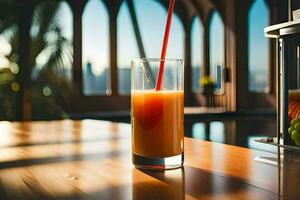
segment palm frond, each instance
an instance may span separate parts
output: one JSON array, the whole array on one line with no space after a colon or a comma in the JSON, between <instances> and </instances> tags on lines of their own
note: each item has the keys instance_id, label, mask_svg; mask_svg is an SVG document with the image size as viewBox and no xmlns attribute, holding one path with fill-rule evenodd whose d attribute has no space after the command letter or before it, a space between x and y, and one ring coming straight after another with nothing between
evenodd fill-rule
<instances>
[{"instance_id":1,"label":"palm frond","mask_svg":"<svg viewBox=\"0 0 300 200\"><path fill-rule=\"evenodd\" d=\"M50 69L54 72L59 76L63 76L64 74L64 70L66 65L70 64L72 62L70 58L66 55L67 53L65 52L67 48L68 49L65 38L61 38L57 40L57 46L56 50L52 53L47 63L47 64L42 68L47 70Z\"/></svg>"},{"instance_id":2,"label":"palm frond","mask_svg":"<svg viewBox=\"0 0 300 200\"><path fill-rule=\"evenodd\" d=\"M52 43L48 44L51 45L53 49L48 61L45 65L41 71L41 74L44 74L50 71L51 71L59 76L64 76L65 68L65 66L71 66L72 60L72 50L68 40L62 35L60 26L56 26L55 29L53 25L53 33L55 33L57 38L55 42L51 44Z\"/></svg>"},{"instance_id":3,"label":"palm frond","mask_svg":"<svg viewBox=\"0 0 300 200\"><path fill-rule=\"evenodd\" d=\"M73 52L69 41L62 33L62 28L60 24L59 14L60 10L60 0L40 0L41 3L36 7L33 16L30 37L30 54L28 67L30 71L37 74L31 81L31 87L33 94L37 93L37 96L42 97L41 90L45 85L51 87L54 95L50 98L42 98L47 99L56 100L66 96L71 89L71 88L64 76L66 71L66 66L71 66ZM18 51L19 43L18 38L19 32L17 23L19 15L16 9L16 0L0 0L0 34L4 34L11 47L11 52L6 57L12 62L16 63L18 60ZM45 58L46 63L42 66L37 66L37 57L44 52L50 54ZM7 80L8 76L3 76L0 72L0 80ZM33 111L35 107L41 108L33 103ZM1 98L6 95L0 95ZM1 108L0 110L0 119L1 117ZM0 90L4 88L1 86ZM38 112L41 110L37 108ZM8 84L8 89L10 89Z\"/></svg>"},{"instance_id":4,"label":"palm frond","mask_svg":"<svg viewBox=\"0 0 300 200\"><path fill-rule=\"evenodd\" d=\"M59 1L57 0L48 0L39 4L36 8L34 12L32 23L31 35L32 39L31 48L31 61L33 67L35 64L35 59L46 47L48 45L46 36L51 30L52 24L55 23L55 19L57 15L59 6Z\"/></svg>"},{"instance_id":5,"label":"palm frond","mask_svg":"<svg viewBox=\"0 0 300 200\"><path fill-rule=\"evenodd\" d=\"M18 37L18 27L15 25L10 28L11 29L6 30L3 34L6 39L10 45L11 47L11 52L7 55L5 57L12 62L16 63L18 58L18 44L19 46Z\"/></svg>"}]
</instances>

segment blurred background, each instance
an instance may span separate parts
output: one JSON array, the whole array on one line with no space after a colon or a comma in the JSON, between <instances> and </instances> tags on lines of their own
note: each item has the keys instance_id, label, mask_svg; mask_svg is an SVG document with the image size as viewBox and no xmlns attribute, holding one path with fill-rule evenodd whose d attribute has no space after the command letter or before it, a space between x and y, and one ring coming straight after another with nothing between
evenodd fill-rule
<instances>
[{"instance_id":1,"label":"blurred background","mask_svg":"<svg viewBox=\"0 0 300 200\"><path fill-rule=\"evenodd\" d=\"M168 5L168 0L0 0L0 120L33 120L80 119L90 118L129 122L130 118L130 59L144 57L159 57L160 53ZM167 55L168 58L183 58L185 62L185 93L186 119L186 135L199 138L244 146L249 146L256 135L276 135L276 43L264 37L263 28L270 25L288 21L288 1L284 0L176 0ZM299 8L298 2L292 1L292 9ZM235 137L241 132L246 137ZM257 130L252 124L257 124L261 129ZM207 84L207 79L212 81L212 85ZM245 117L237 121L241 116Z\"/></svg>"}]
</instances>

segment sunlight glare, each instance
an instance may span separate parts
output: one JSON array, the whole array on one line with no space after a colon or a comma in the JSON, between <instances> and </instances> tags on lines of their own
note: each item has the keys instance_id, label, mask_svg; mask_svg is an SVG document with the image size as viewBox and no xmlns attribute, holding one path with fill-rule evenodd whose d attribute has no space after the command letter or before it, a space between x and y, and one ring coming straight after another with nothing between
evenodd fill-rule
<instances>
[{"instance_id":1,"label":"sunlight glare","mask_svg":"<svg viewBox=\"0 0 300 200\"><path fill-rule=\"evenodd\" d=\"M11 46L5 38L5 37L0 35L0 55L6 55L10 53L11 51L12 46L11 48Z\"/></svg>"},{"instance_id":2,"label":"sunlight glare","mask_svg":"<svg viewBox=\"0 0 300 200\"><path fill-rule=\"evenodd\" d=\"M10 136L11 131L12 127L12 123L7 121L1 121L0 124L0 146L7 144L10 140L11 139Z\"/></svg>"}]
</instances>

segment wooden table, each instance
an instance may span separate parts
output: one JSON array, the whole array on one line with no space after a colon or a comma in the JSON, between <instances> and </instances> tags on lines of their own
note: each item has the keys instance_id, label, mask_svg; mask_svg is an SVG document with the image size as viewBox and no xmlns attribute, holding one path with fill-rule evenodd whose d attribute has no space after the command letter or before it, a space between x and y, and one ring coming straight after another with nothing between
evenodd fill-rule
<instances>
[{"instance_id":1,"label":"wooden table","mask_svg":"<svg viewBox=\"0 0 300 200\"><path fill-rule=\"evenodd\" d=\"M0 122L0 199L87 199L132 199L136 200L151 199L241 199L277 199L281 192L279 181L280 168L275 166L255 161L255 157L259 155L277 158L276 154L251 150L244 148L185 138L185 164L183 169L172 170L161 172L136 170L131 163L130 125L128 124L91 120L76 121L64 120L65 121L12 123L8 122Z\"/></svg>"}]
</instances>

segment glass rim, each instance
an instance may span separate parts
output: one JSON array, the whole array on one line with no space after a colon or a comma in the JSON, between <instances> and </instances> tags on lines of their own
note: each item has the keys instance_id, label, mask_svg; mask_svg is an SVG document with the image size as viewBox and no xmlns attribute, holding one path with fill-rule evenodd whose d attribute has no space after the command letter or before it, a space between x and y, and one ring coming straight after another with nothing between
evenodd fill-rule
<instances>
[{"instance_id":1,"label":"glass rim","mask_svg":"<svg viewBox=\"0 0 300 200\"><path fill-rule=\"evenodd\" d=\"M159 58L139 58L135 59L132 59L132 62L159 62L164 61L169 62L167 61L172 62L183 62L184 60L180 58L167 58L163 59Z\"/></svg>"}]
</instances>

